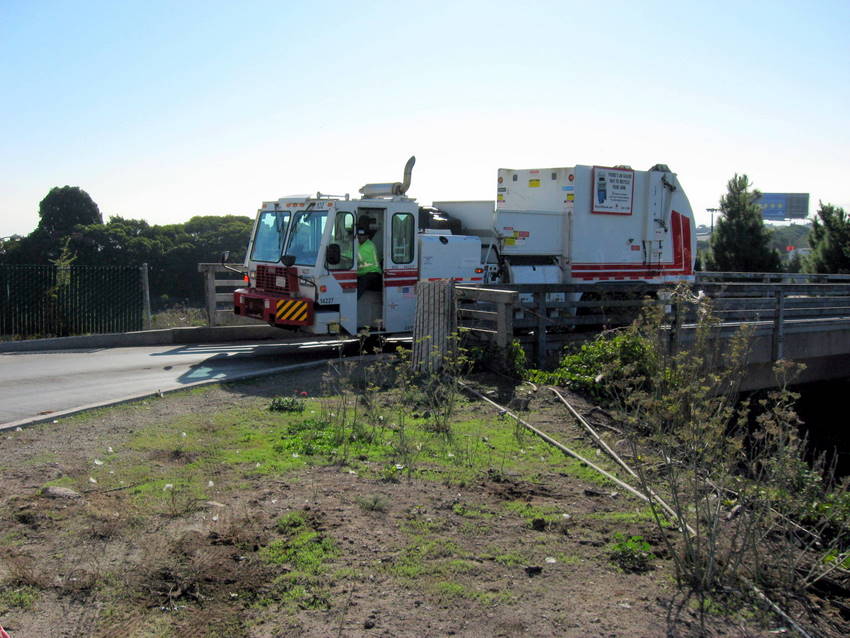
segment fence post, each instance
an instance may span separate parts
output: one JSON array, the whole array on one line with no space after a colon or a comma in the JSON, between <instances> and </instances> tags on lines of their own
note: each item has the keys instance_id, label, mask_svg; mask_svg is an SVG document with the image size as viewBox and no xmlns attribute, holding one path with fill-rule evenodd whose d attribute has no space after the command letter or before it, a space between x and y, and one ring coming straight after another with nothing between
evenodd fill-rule
<instances>
[{"instance_id":1,"label":"fence post","mask_svg":"<svg viewBox=\"0 0 850 638\"><path fill-rule=\"evenodd\" d=\"M143 330L150 330L152 326L150 299L149 279L148 272L148 263L143 263L140 268L142 288L143 316Z\"/></svg>"},{"instance_id":2,"label":"fence post","mask_svg":"<svg viewBox=\"0 0 850 638\"><path fill-rule=\"evenodd\" d=\"M547 342L546 339L546 321L547 317L546 296L546 292L535 292L534 297L536 308L537 317L536 336L536 351L537 365L542 369L545 363Z\"/></svg>"},{"instance_id":3,"label":"fence post","mask_svg":"<svg viewBox=\"0 0 850 638\"><path fill-rule=\"evenodd\" d=\"M215 279L216 275L216 271L214 267L205 266L204 271L206 278L205 286L206 290L205 294L207 304L208 322L208 326L213 327L217 325L217 319L216 315L217 305Z\"/></svg>"},{"instance_id":4,"label":"fence post","mask_svg":"<svg viewBox=\"0 0 850 638\"><path fill-rule=\"evenodd\" d=\"M784 357L784 318L785 302L784 304L785 295L783 290L780 289L775 292L776 306L772 338L772 361L778 361Z\"/></svg>"},{"instance_id":5,"label":"fence post","mask_svg":"<svg viewBox=\"0 0 850 638\"><path fill-rule=\"evenodd\" d=\"M506 348L513 342L513 302L505 299L496 302L496 344L501 350Z\"/></svg>"},{"instance_id":6,"label":"fence post","mask_svg":"<svg viewBox=\"0 0 850 638\"><path fill-rule=\"evenodd\" d=\"M452 281L442 280L430 282L420 281L416 288L416 311L414 324L412 365L417 371L436 372L441 368L445 359L450 356L455 345L453 339L456 332L456 310L454 286Z\"/></svg>"}]
</instances>

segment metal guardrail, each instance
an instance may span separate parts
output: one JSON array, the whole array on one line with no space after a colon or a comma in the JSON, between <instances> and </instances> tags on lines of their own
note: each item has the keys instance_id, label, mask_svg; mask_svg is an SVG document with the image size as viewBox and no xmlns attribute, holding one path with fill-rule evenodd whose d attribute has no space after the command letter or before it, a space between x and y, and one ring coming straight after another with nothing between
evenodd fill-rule
<instances>
[{"instance_id":1,"label":"metal guardrail","mask_svg":"<svg viewBox=\"0 0 850 638\"><path fill-rule=\"evenodd\" d=\"M665 291L670 291L671 285L623 283L498 285L498 290L485 287L457 286L459 328L476 337L502 344L514 338L532 350L538 365L543 365L567 343L592 339L600 330L629 324L643 307L656 305L664 308L672 347L678 347L682 331L695 322L699 295L708 296L712 302L712 313L721 320L721 327L731 333L743 324L752 324L760 336L769 333L772 341L772 359L777 360L783 357L785 335L792 333L831 329L838 325L850 325L850 276L840 277L834 283L752 283L700 281L692 285L693 301L671 304ZM514 303L508 300L511 293L516 295Z\"/></svg>"},{"instance_id":2,"label":"metal guardrail","mask_svg":"<svg viewBox=\"0 0 850 638\"><path fill-rule=\"evenodd\" d=\"M850 274L790 273L765 273L700 271L695 274L696 284L713 282L762 283L850 283Z\"/></svg>"}]
</instances>

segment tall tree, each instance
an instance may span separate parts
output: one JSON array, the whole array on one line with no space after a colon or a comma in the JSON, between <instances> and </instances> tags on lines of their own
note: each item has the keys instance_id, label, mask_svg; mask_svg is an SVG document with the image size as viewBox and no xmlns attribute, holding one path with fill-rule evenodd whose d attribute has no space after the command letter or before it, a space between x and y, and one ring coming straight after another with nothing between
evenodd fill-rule
<instances>
[{"instance_id":1,"label":"tall tree","mask_svg":"<svg viewBox=\"0 0 850 638\"><path fill-rule=\"evenodd\" d=\"M87 193L78 187L66 186L52 188L39 205L39 213L40 219L37 229L44 232L52 239L58 239L70 235L76 227L103 223L102 216L97 205Z\"/></svg>"},{"instance_id":2,"label":"tall tree","mask_svg":"<svg viewBox=\"0 0 850 638\"><path fill-rule=\"evenodd\" d=\"M720 205L722 215L716 226L710 242L711 252L707 260L708 270L734 272L777 272L781 270L781 260L777 251L770 246L771 238L770 230L765 227L759 207L755 203L762 193L752 188L747 175L736 175L727 182L727 193L721 198Z\"/></svg>"},{"instance_id":3,"label":"tall tree","mask_svg":"<svg viewBox=\"0 0 850 638\"><path fill-rule=\"evenodd\" d=\"M809 240L812 251L805 261L804 266L806 272L844 274L850 273L850 219L843 208L821 202L814 220Z\"/></svg>"}]
</instances>

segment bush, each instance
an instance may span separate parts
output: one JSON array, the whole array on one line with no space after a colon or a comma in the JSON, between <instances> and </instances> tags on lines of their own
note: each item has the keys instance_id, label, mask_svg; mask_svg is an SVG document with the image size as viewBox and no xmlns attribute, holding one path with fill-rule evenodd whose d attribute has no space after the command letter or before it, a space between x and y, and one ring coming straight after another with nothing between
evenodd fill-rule
<instances>
[{"instance_id":1,"label":"bush","mask_svg":"<svg viewBox=\"0 0 850 638\"><path fill-rule=\"evenodd\" d=\"M537 370L530 370L527 377L533 382L554 384L564 386L602 402L609 403L614 396L615 384L626 381L640 387L651 377L656 366L656 358L652 341L644 335L637 324L625 330L602 333L594 341L582 345L578 351L565 354L556 369L552 372Z\"/></svg>"},{"instance_id":2,"label":"bush","mask_svg":"<svg viewBox=\"0 0 850 638\"><path fill-rule=\"evenodd\" d=\"M303 401L298 397L274 397L269 406L269 411L288 412L303 412L305 408Z\"/></svg>"}]
</instances>

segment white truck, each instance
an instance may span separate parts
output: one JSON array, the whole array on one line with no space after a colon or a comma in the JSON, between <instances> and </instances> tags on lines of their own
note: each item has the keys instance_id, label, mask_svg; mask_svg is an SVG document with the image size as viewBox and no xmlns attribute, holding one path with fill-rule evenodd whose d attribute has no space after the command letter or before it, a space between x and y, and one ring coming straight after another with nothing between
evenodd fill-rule
<instances>
[{"instance_id":1,"label":"white truck","mask_svg":"<svg viewBox=\"0 0 850 638\"><path fill-rule=\"evenodd\" d=\"M326 195L286 197L265 203L259 209L245 261L249 285L234 292L234 314L263 320L273 325L315 334L356 333L362 328L389 333L411 332L415 310L417 282L444 279L475 285L507 283L565 283L595 281L665 282L694 279L695 237L692 209L675 175L663 164L642 172L626 167L579 166L543 169L498 169L496 201L441 201L424 208L407 195L415 158L409 158L402 182L364 185L359 199ZM357 297L357 229L365 230L376 246L382 262L383 280L381 291L368 291Z\"/></svg>"}]
</instances>

